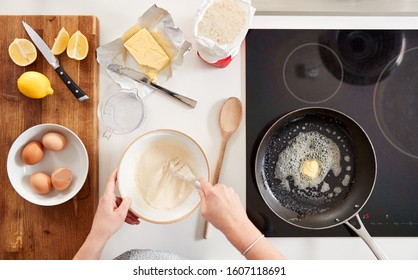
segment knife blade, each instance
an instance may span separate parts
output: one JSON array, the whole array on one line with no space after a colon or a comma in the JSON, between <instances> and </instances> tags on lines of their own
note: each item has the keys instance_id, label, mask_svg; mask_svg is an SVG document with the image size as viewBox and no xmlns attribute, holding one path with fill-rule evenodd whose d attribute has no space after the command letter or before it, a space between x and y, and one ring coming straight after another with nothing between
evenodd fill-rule
<instances>
[{"instance_id":1,"label":"knife blade","mask_svg":"<svg viewBox=\"0 0 418 280\"><path fill-rule=\"evenodd\" d=\"M108 69L121 75L126 76L138 82L146 85L152 88L168 95L183 103L192 108L196 108L195 107L198 102L190 98L174 92L163 87L157 84L152 82L149 77L142 73L129 68L125 68L120 65L116 64L109 64Z\"/></svg>"},{"instance_id":2,"label":"knife blade","mask_svg":"<svg viewBox=\"0 0 418 280\"><path fill-rule=\"evenodd\" d=\"M68 75L60 65L58 60L52 53L50 49L45 42L36 32L31 26L26 23L27 22L21 21L27 33L31 39L47 61L53 68L58 75L70 90L75 97L80 101L85 101L89 99L89 98L84 92Z\"/></svg>"}]
</instances>

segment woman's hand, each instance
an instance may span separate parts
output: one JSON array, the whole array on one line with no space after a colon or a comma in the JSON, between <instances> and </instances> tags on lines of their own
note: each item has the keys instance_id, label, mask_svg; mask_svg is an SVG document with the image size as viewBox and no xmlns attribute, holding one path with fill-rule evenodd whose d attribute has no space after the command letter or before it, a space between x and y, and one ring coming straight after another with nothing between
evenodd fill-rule
<instances>
[{"instance_id":1,"label":"woman's hand","mask_svg":"<svg viewBox=\"0 0 418 280\"><path fill-rule=\"evenodd\" d=\"M201 189L198 191L201 199L201 210L202 216L208 220L211 224L220 230L226 235L246 224L250 223L246 213L241 203L239 196L233 189L222 184L218 184L214 186L202 178L200 178Z\"/></svg>"},{"instance_id":2,"label":"woman's hand","mask_svg":"<svg viewBox=\"0 0 418 280\"><path fill-rule=\"evenodd\" d=\"M105 191L102 197L100 198L97 210L94 218L91 233L107 239L111 237L123 224L125 220L128 224L139 224L138 218L133 215L129 210L132 201L128 198L117 198L115 194L116 176L117 174L116 169L111 175L108 180Z\"/></svg>"},{"instance_id":3,"label":"woman's hand","mask_svg":"<svg viewBox=\"0 0 418 280\"><path fill-rule=\"evenodd\" d=\"M117 231L118 231L125 221L130 224L139 224L138 218L129 211L131 200L128 198L119 198L115 195L116 173L116 169L111 175L108 180L104 194L100 199L90 232L85 241L74 257L74 259L99 259L108 239Z\"/></svg>"},{"instance_id":4,"label":"woman's hand","mask_svg":"<svg viewBox=\"0 0 418 280\"><path fill-rule=\"evenodd\" d=\"M204 179L200 177L199 181L201 185L199 193L201 200L201 215L205 218L214 226L220 230L237 250L245 255L246 259L284 259L283 255L273 247L249 219L237 193L231 188L221 184L213 186Z\"/></svg>"},{"instance_id":5,"label":"woman's hand","mask_svg":"<svg viewBox=\"0 0 418 280\"><path fill-rule=\"evenodd\" d=\"M136 225L140 223L138 219L139 219L136 215L129 210L125 219L125 222L131 225ZM116 197L116 205L119 207L123 200L121 197Z\"/></svg>"}]
</instances>

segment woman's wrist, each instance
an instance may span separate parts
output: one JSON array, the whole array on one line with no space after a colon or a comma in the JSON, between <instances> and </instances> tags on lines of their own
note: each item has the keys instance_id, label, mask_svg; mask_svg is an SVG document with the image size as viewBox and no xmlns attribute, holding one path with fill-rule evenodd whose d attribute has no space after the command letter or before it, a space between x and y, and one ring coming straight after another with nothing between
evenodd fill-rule
<instances>
[{"instance_id":1,"label":"woman's wrist","mask_svg":"<svg viewBox=\"0 0 418 280\"><path fill-rule=\"evenodd\" d=\"M108 240L109 239L101 235L91 231L88 235L85 241L75 256L74 259L99 259L104 248Z\"/></svg>"},{"instance_id":2,"label":"woman's wrist","mask_svg":"<svg viewBox=\"0 0 418 280\"><path fill-rule=\"evenodd\" d=\"M248 218L230 228L226 231L224 233L227 238L236 249L241 253L245 251L255 240L261 236L261 233Z\"/></svg>"}]
</instances>

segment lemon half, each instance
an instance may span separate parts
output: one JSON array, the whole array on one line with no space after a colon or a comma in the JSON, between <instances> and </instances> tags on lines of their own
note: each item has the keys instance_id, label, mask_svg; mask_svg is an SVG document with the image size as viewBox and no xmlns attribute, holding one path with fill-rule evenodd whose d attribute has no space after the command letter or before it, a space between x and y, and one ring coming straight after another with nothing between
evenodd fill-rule
<instances>
[{"instance_id":1,"label":"lemon half","mask_svg":"<svg viewBox=\"0 0 418 280\"><path fill-rule=\"evenodd\" d=\"M37 57L37 51L35 47L32 42L26 39L21 38L17 38L9 45L8 52L10 57L14 63L20 66L25 66L29 65L35 61Z\"/></svg>"},{"instance_id":2,"label":"lemon half","mask_svg":"<svg viewBox=\"0 0 418 280\"><path fill-rule=\"evenodd\" d=\"M42 98L48 95L53 94L54 90L51 88L51 84L48 78L44 74L34 71L27 71L21 75L17 81L17 85L20 92L29 98L38 99Z\"/></svg>"},{"instance_id":3,"label":"lemon half","mask_svg":"<svg viewBox=\"0 0 418 280\"><path fill-rule=\"evenodd\" d=\"M78 60L83 60L87 56L89 48L88 41L84 34L83 35L80 31L76 31L70 38L68 42L67 49L67 54L70 58Z\"/></svg>"}]
</instances>

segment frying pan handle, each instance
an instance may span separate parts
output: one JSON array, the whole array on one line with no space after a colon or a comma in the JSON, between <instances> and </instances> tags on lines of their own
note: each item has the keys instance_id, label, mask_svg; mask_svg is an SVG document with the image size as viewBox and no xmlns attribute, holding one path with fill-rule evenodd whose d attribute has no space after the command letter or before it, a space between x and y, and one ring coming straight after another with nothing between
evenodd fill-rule
<instances>
[{"instance_id":1,"label":"frying pan handle","mask_svg":"<svg viewBox=\"0 0 418 280\"><path fill-rule=\"evenodd\" d=\"M359 224L359 228L357 228L350 223L350 221L345 222L351 229L355 231L358 236L362 238L365 243L366 243L378 260L386 260L388 259L381 249L373 239L365 228L358 214L357 214L351 219L356 219L357 223Z\"/></svg>"}]
</instances>

